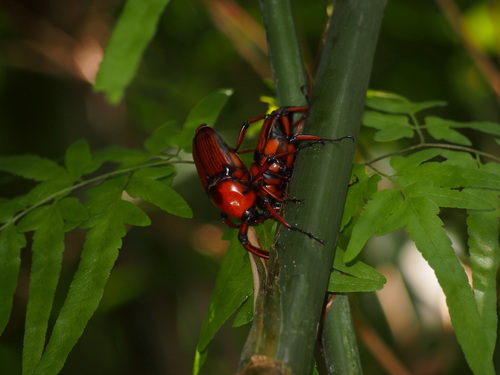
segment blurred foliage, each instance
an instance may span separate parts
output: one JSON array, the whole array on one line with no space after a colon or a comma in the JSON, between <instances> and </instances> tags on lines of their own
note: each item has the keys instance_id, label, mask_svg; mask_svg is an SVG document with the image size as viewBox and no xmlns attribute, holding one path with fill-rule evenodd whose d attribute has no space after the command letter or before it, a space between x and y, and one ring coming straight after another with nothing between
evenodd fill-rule
<instances>
[{"instance_id":1,"label":"blurred foliage","mask_svg":"<svg viewBox=\"0 0 500 375\"><path fill-rule=\"evenodd\" d=\"M241 38L228 38L227 14L216 6L220 1L172 0L163 14L157 31L122 102L114 106L107 103L102 94L93 93L92 85L103 50L123 3L117 0L64 1L4 0L0 9L1 54L0 59L0 155L31 153L60 160L68 145L81 138L87 139L93 150L112 145L138 147L150 132L171 120L183 121L194 104L217 88L231 87L235 93L216 124L230 144L236 139L237 129L243 121L264 113L266 106L258 100L261 95L273 95L265 80L270 78L265 53ZM197 341L221 257L228 244L220 240L223 228L197 180L192 167L187 166L180 169L176 187L194 210L194 220L181 219L150 209L152 227L134 229L127 237L98 311L68 360L61 374L186 374L190 372ZM499 102L436 3L417 0L389 0L379 40L370 88L399 93L416 101L445 100L449 105L436 110L438 115L458 121L500 121ZM358 297L354 304L361 320L375 321L380 335L416 373L436 374L469 372L452 333L432 326L413 327L405 338L393 337L377 300L372 294ZM499 3L485 0L457 0L473 42L490 57L498 61L500 40ZM19 374L30 255L26 250L12 317L5 333L0 339L0 373ZM234 372L248 327L219 332L211 349L204 373L228 374ZM303 36L305 55L313 70L326 16L323 2L300 1L296 3L299 28ZM67 251L63 260L62 285L68 286L78 260L83 234L76 233L66 238ZM403 240L396 235L377 254L369 253L371 264L383 266L395 264ZM15 196L29 188L8 175L0 175L1 196ZM376 374L382 371L374 356L362 345L365 374ZM260 19L257 1L242 0L238 4L259 24ZM233 7L234 23L247 26L247 19ZM488 137L473 140L487 150L493 141ZM57 308L66 290L57 290L55 303ZM461 230L454 228L460 238ZM368 137L374 133L365 130Z\"/></svg>"}]
</instances>

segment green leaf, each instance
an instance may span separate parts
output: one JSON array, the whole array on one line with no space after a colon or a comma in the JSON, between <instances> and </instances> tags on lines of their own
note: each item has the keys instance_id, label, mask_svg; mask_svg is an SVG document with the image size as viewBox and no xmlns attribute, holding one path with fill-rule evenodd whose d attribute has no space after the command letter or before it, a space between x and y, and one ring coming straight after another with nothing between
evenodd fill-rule
<instances>
[{"instance_id":1,"label":"green leaf","mask_svg":"<svg viewBox=\"0 0 500 375\"><path fill-rule=\"evenodd\" d=\"M208 312L204 321L197 347L197 358L202 358L214 336L226 320L238 310L242 305L253 293L253 279L249 261L249 255L242 247L237 238L237 232L232 230L230 234L231 243L225 256L216 280L215 287L211 297ZM195 360L193 373L197 373L201 367L202 362Z\"/></svg>"},{"instance_id":2,"label":"green leaf","mask_svg":"<svg viewBox=\"0 0 500 375\"><path fill-rule=\"evenodd\" d=\"M89 221L92 226L87 233L79 265L69 289L68 294L54 326L51 336L45 351L34 372L35 375L56 375L61 369L69 353L82 334L85 327L98 306L111 270L117 258L122 242L121 238L126 234L126 224L142 225L149 221L146 215L130 202L121 200L121 191L114 195L109 194L107 204L103 206L101 213Z\"/></svg>"},{"instance_id":3,"label":"green leaf","mask_svg":"<svg viewBox=\"0 0 500 375\"><path fill-rule=\"evenodd\" d=\"M84 205L91 219L87 222L85 227L89 228L94 225L92 223L93 217L100 215L105 210L110 203L115 201L117 197L121 196L127 181L127 176L122 175L109 178L101 184L86 190L85 194L92 199L87 200Z\"/></svg>"},{"instance_id":4,"label":"green leaf","mask_svg":"<svg viewBox=\"0 0 500 375\"><path fill-rule=\"evenodd\" d=\"M204 123L208 124L212 126L214 125L220 112L227 102L228 98L232 95L233 91L229 89L221 89L212 93L206 97L191 110L183 126L184 131L183 133L184 137L179 142L179 146L188 152L192 152L192 139L198 126Z\"/></svg>"},{"instance_id":5,"label":"green leaf","mask_svg":"<svg viewBox=\"0 0 500 375\"><path fill-rule=\"evenodd\" d=\"M328 291L334 293L361 292L369 292L382 289L386 281L385 277L373 268L360 261L356 261L348 265L343 261L345 253L341 248L337 248L334 263L334 272L331 274L328 287Z\"/></svg>"},{"instance_id":6,"label":"green leaf","mask_svg":"<svg viewBox=\"0 0 500 375\"><path fill-rule=\"evenodd\" d=\"M409 124L407 116L390 115L373 111L365 111L363 119L363 125L371 128L379 129L379 131L375 133L374 139L379 142L384 142L397 140L403 138L412 138L414 134L414 128Z\"/></svg>"},{"instance_id":7,"label":"green leaf","mask_svg":"<svg viewBox=\"0 0 500 375\"><path fill-rule=\"evenodd\" d=\"M142 168L134 172L133 178L160 179L164 179L169 177L173 178L176 174L176 170L175 166L171 164L159 166L156 167Z\"/></svg>"},{"instance_id":8,"label":"green leaf","mask_svg":"<svg viewBox=\"0 0 500 375\"><path fill-rule=\"evenodd\" d=\"M8 322L10 314L12 309L13 297L17 287L18 277L21 261L21 248L25 247L26 241L24 235L18 231L14 224L9 224L0 231L0 301L2 301L0 304L0 334L3 332Z\"/></svg>"},{"instance_id":9,"label":"green leaf","mask_svg":"<svg viewBox=\"0 0 500 375\"><path fill-rule=\"evenodd\" d=\"M192 375L198 375L201 369L201 368L205 361L208 354L208 349L207 349L202 352L200 352L197 348L195 351L195 356L194 360L193 367Z\"/></svg>"},{"instance_id":10,"label":"green leaf","mask_svg":"<svg viewBox=\"0 0 500 375\"><path fill-rule=\"evenodd\" d=\"M135 149L131 149L119 146L114 145L98 151L94 153L94 160L99 163L110 162L116 163L120 164L120 169L135 167L144 163L148 161L151 157L150 153L146 152L142 150Z\"/></svg>"},{"instance_id":11,"label":"green leaf","mask_svg":"<svg viewBox=\"0 0 500 375\"><path fill-rule=\"evenodd\" d=\"M351 237L343 260L347 263L355 259L369 239L374 235L382 235L393 231L403 226L404 208L402 195L399 191L391 189L377 191L368 202L354 226Z\"/></svg>"},{"instance_id":12,"label":"green leaf","mask_svg":"<svg viewBox=\"0 0 500 375\"><path fill-rule=\"evenodd\" d=\"M351 181L355 181L349 187L342 219L341 230L348 224L352 217L356 215L361 207L364 206L366 200L368 199L377 191L378 183L382 178L376 174L369 177L366 173L366 166L359 164L354 164L351 174Z\"/></svg>"},{"instance_id":13,"label":"green leaf","mask_svg":"<svg viewBox=\"0 0 500 375\"><path fill-rule=\"evenodd\" d=\"M66 232L73 229L78 226L82 223L88 220L89 216L86 206L79 202L77 198L72 197L68 197L58 201L57 206L61 215L65 222L64 227L64 231Z\"/></svg>"},{"instance_id":14,"label":"green leaf","mask_svg":"<svg viewBox=\"0 0 500 375\"><path fill-rule=\"evenodd\" d=\"M150 226L151 222L148 216L141 209L131 202L123 200L120 204L121 215L123 216L123 223L132 225L137 226Z\"/></svg>"},{"instance_id":15,"label":"green leaf","mask_svg":"<svg viewBox=\"0 0 500 375\"><path fill-rule=\"evenodd\" d=\"M437 205L429 199L407 195L405 202L406 210L404 210L406 214L405 227L420 252L434 270L439 283L444 291L452 323L457 337L469 365L475 374L493 374L494 370L490 356L491 350L488 341L484 339L485 332L466 274L451 245L451 241L445 234L442 221L438 218L439 209Z\"/></svg>"},{"instance_id":16,"label":"green leaf","mask_svg":"<svg viewBox=\"0 0 500 375\"><path fill-rule=\"evenodd\" d=\"M465 168L474 169L478 169L480 163L478 159L474 156L466 152L449 150L442 150L441 156L446 159L446 164L459 166Z\"/></svg>"},{"instance_id":17,"label":"green leaf","mask_svg":"<svg viewBox=\"0 0 500 375\"><path fill-rule=\"evenodd\" d=\"M26 196L19 196L9 199L2 199L0 202L0 223L4 223L8 222L12 220L15 214L26 207Z\"/></svg>"},{"instance_id":18,"label":"green leaf","mask_svg":"<svg viewBox=\"0 0 500 375\"><path fill-rule=\"evenodd\" d=\"M51 206L46 205L39 207L35 208L28 212L18 223L17 227L20 232L24 232L33 231L39 228L42 221L44 221L44 218Z\"/></svg>"},{"instance_id":19,"label":"green leaf","mask_svg":"<svg viewBox=\"0 0 500 375\"><path fill-rule=\"evenodd\" d=\"M500 215L499 209L500 203L498 193L494 192L490 192L480 191L478 195L481 195L483 199L490 199L492 206L498 208L494 211L487 212L469 211L467 219L468 241L475 299L478 307L480 318L483 323L485 339L489 343L490 352L484 354L490 361L493 360L493 352L496 343L498 319L497 312L497 272L500 259L499 232L499 228L498 219Z\"/></svg>"},{"instance_id":20,"label":"green leaf","mask_svg":"<svg viewBox=\"0 0 500 375\"><path fill-rule=\"evenodd\" d=\"M242 305L237 312L232 325L234 327L239 327L245 325L249 323L253 320L254 312L254 307L253 298L250 296Z\"/></svg>"},{"instance_id":21,"label":"green leaf","mask_svg":"<svg viewBox=\"0 0 500 375\"><path fill-rule=\"evenodd\" d=\"M435 123L443 123L447 125L452 128L467 128L482 132L488 134L500 136L500 124L491 122L459 122L447 120L444 120L440 118L430 116L425 119L426 123L430 122Z\"/></svg>"},{"instance_id":22,"label":"green leaf","mask_svg":"<svg viewBox=\"0 0 500 375\"><path fill-rule=\"evenodd\" d=\"M0 156L0 170L6 172L28 179L38 181L46 181L67 176L66 170L49 159L43 158L36 155L27 154L28 155Z\"/></svg>"},{"instance_id":23,"label":"green leaf","mask_svg":"<svg viewBox=\"0 0 500 375\"><path fill-rule=\"evenodd\" d=\"M417 103L411 102L404 98L393 98L371 97L366 100L366 106L373 109L384 112L396 114L414 114L423 110L440 106L445 106L447 102L441 101L429 101Z\"/></svg>"},{"instance_id":24,"label":"green leaf","mask_svg":"<svg viewBox=\"0 0 500 375\"><path fill-rule=\"evenodd\" d=\"M335 271L331 273L327 290L332 293L341 293L364 292L371 292L383 289L384 283L375 283L373 280L363 279L349 275L341 274Z\"/></svg>"},{"instance_id":25,"label":"green leaf","mask_svg":"<svg viewBox=\"0 0 500 375\"><path fill-rule=\"evenodd\" d=\"M157 154L163 151L169 147L175 146L180 147L183 139L187 137L184 133L189 132L190 136L194 136L191 129L181 130L178 125L176 121L171 121L160 126L154 130L150 137L145 140L144 145L145 149L153 154Z\"/></svg>"},{"instance_id":26,"label":"green leaf","mask_svg":"<svg viewBox=\"0 0 500 375\"><path fill-rule=\"evenodd\" d=\"M169 0L127 0L123 10L110 38L109 42L106 48L105 54L96 78L94 89L100 92L105 92L109 103L118 103L124 95L124 90L129 84L135 74L144 51L155 33L160 17Z\"/></svg>"},{"instance_id":27,"label":"green leaf","mask_svg":"<svg viewBox=\"0 0 500 375\"><path fill-rule=\"evenodd\" d=\"M471 168L467 168L447 162L429 162L417 166L414 170L406 169L398 172L398 183L409 185L414 182L423 181L433 181L436 186L452 188L478 188L499 189L500 185L500 175L484 171Z\"/></svg>"},{"instance_id":28,"label":"green leaf","mask_svg":"<svg viewBox=\"0 0 500 375\"><path fill-rule=\"evenodd\" d=\"M427 126L427 130L432 137L437 140L444 140L456 144L464 145L468 146L472 144L470 140L466 137L460 133L452 129L456 123L452 121L446 120L436 117L429 116L425 118L425 122Z\"/></svg>"},{"instance_id":29,"label":"green leaf","mask_svg":"<svg viewBox=\"0 0 500 375\"><path fill-rule=\"evenodd\" d=\"M443 153L443 150L436 148L431 148L415 152L405 157L396 155L390 158L390 165L396 170L401 172L407 170L411 173L417 166L424 162L440 155Z\"/></svg>"},{"instance_id":30,"label":"green leaf","mask_svg":"<svg viewBox=\"0 0 500 375\"><path fill-rule=\"evenodd\" d=\"M30 273L29 296L26 315L23 351L23 375L31 375L41 357L45 344L47 329L55 293L60 274L64 244L63 220L56 205L36 208L39 214L33 216L44 218L36 223L36 230L33 236L31 272Z\"/></svg>"},{"instance_id":31,"label":"green leaf","mask_svg":"<svg viewBox=\"0 0 500 375\"><path fill-rule=\"evenodd\" d=\"M183 198L174 190L169 186L168 182L157 180L155 175L146 175L148 170L152 173L157 173L160 168L147 168L134 173L127 186L127 192L133 197L138 197L155 205L161 209L167 212L180 217L188 218L192 218L192 212L190 208Z\"/></svg>"},{"instance_id":32,"label":"green leaf","mask_svg":"<svg viewBox=\"0 0 500 375\"><path fill-rule=\"evenodd\" d=\"M426 197L430 199L440 207L445 207L466 209L479 210L493 210L494 206L487 199L483 199L481 195L485 191L481 191L478 195L478 190L467 189L459 190L439 187L434 185L433 181L428 180L415 183L405 187L405 192L412 195L414 197Z\"/></svg>"},{"instance_id":33,"label":"green leaf","mask_svg":"<svg viewBox=\"0 0 500 375\"><path fill-rule=\"evenodd\" d=\"M80 140L75 142L69 146L66 152L65 161L66 167L69 173L75 180L80 178L82 175L90 173L94 171L99 167L101 163L93 161L88 143L84 140Z\"/></svg>"},{"instance_id":34,"label":"green leaf","mask_svg":"<svg viewBox=\"0 0 500 375\"><path fill-rule=\"evenodd\" d=\"M56 198L61 198L71 192L71 188L73 184L73 180L67 175L45 181L37 185L31 190L26 194L25 199L26 198L25 202L27 206L39 205L40 203L47 202Z\"/></svg>"}]
</instances>

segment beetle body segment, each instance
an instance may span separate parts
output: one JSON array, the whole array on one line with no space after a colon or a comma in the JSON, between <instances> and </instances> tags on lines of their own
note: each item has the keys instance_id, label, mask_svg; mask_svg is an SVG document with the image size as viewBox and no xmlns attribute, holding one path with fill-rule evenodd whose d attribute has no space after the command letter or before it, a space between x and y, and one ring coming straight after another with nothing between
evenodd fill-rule
<instances>
[{"instance_id":1,"label":"beetle body segment","mask_svg":"<svg viewBox=\"0 0 500 375\"><path fill-rule=\"evenodd\" d=\"M202 124L198 128L195 134L193 145L193 156L200 179L205 190L218 209L225 214L236 219L242 219L248 216L250 211L256 204L257 195L255 190L250 182L250 175L246 167L239 157L224 141L217 132L206 124Z\"/></svg>"},{"instance_id":2,"label":"beetle body segment","mask_svg":"<svg viewBox=\"0 0 500 375\"><path fill-rule=\"evenodd\" d=\"M250 181L250 176L248 170L237 154L229 147L215 130L206 124L202 124L197 128L193 142L193 158L201 181L204 188L207 192L210 188L221 180L228 178L236 179L244 181Z\"/></svg>"},{"instance_id":3,"label":"beetle body segment","mask_svg":"<svg viewBox=\"0 0 500 375\"><path fill-rule=\"evenodd\" d=\"M226 179L218 182L208 192L215 205L223 212L229 216L236 219L244 219L250 215L256 204L257 199L257 195L251 184L235 180Z\"/></svg>"}]
</instances>

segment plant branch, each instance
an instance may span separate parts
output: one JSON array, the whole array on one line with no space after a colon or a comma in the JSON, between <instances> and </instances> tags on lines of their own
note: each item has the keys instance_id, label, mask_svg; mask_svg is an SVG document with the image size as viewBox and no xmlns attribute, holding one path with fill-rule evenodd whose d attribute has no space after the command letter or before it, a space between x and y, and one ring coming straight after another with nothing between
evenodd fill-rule
<instances>
[{"instance_id":1,"label":"plant branch","mask_svg":"<svg viewBox=\"0 0 500 375\"><path fill-rule=\"evenodd\" d=\"M4 230L9 225L16 222L33 210L57 198L57 197L65 195L73 191L92 184L97 183L106 179L117 176L130 173L144 168L161 166L169 164L174 164L187 163L192 164L192 161L184 161L180 160L176 161L166 160L162 160L125 169L110 172L85 180L56 192L45 198L35 203L16 214L15 216L6 223L0 227L0 231Z\"/></svg>"},{"instance_id":2,"label":"plant branch","mask_svg":"<svg viewBox=\"0 0 500 375\"><path fill-rule=\"evenodd\" d=\"M393 152L382 155L364 163L366 165L370 166L375 163L381 160L397 155L405 154L411 152L423 149L434 148L439 148L459 151L466 152L484 157L489 158L495 161L500 162L500 157L495 156L491 154L468 147L450 144L430 143L421 143L416 145L412 146Z\"/></svg>"}]
</instances>

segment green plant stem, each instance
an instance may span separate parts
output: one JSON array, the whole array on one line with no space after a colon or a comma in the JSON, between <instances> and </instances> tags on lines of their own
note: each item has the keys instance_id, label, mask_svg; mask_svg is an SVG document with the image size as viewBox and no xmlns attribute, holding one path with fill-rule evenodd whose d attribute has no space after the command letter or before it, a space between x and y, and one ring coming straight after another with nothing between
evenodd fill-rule
<instances>
[{"instance_id":1,"label":"green plant stem","mask_svg":"<svg viewBox=\"0 0 500 375\"><path fill-rule=\"evenodd\" d=\"M6 223L0 227L0 231L4 230L9 225L18 221L31 211L59 197L86 186L94 184L109 178L125 174L131 173L143 168L156 167L171 164L180 164L182 163L193 164L193 162L180 160L176 161L166 160L161 160L129 168L109 172L80 182L63 189L32 205L21 211Z\"/></svg>"},{"instance_id":2,"label":"green plant stem","mask_svg":"<svg viewBox=\"0 0 500 375\"><path fill-rule=\"evenodd\" d=\"M351 317L351 312L347 295L337 295L332 302L330 307L324 318L323 328L321 337L322 341L322 353L325 359L328 374L334 375L341 374L362 374L362 370L356 343L356 336Z\"/></svg>"},{"instance_id":3,"label":"green plant stem","mask_svg":"<svg viewBox=\"0 0 500 375\"><path fill-rule=\"evenodd\" d=\"M280 106L299 106L307 104L307 99L303 92L307 87L307 81L300 48L293 16L292 6L289 0L261 0L260 2L266 33L273 77Z\"/></svg>"},{"instance_id":4,"label":"green plant stem","mask_svg":"<svg viewBox=\"0 0 500 375\"><path fill-rule=\"evenodd\" d=\"M422 149L435 148L439 148L458 151L465 152L489 158L495 161L500 162L500 157L478 150L468 147L457 145L450 144L430 143L421 143L416 145L405 148L397 151L382 155L365 163L365 165L371 166L373 164L379 161L393 156L398 155L404 154Z\"/></svg>"},{"instance_id":5,"label":"green plant stem","mask_svg":"<svg viewBox=\"0 0 500 375\"><path fill-rule=\"evenodd\" d=\"M257 304L254 322L240 364L243 373L269 373L274 369L286 374L310 374L319 321L332 264L349 178L354 150L354 144L347 140L341 143L304 150L299 155L290 189L289 197L304 199L304 204L287 204L283 210L286 221L325 240L324 245L300 233L280 228L278 240L268 265L268 276L263 295ZM338 0L335 5L331 26L327 33L325 47L321 58L311 104L311 108L304 132L331 138L347 135L358 135L374 52L385 0ZM283 42L269 38L269 45ZM281 57L273 54L272 59Z\"/></svg>"}]
</instances>

